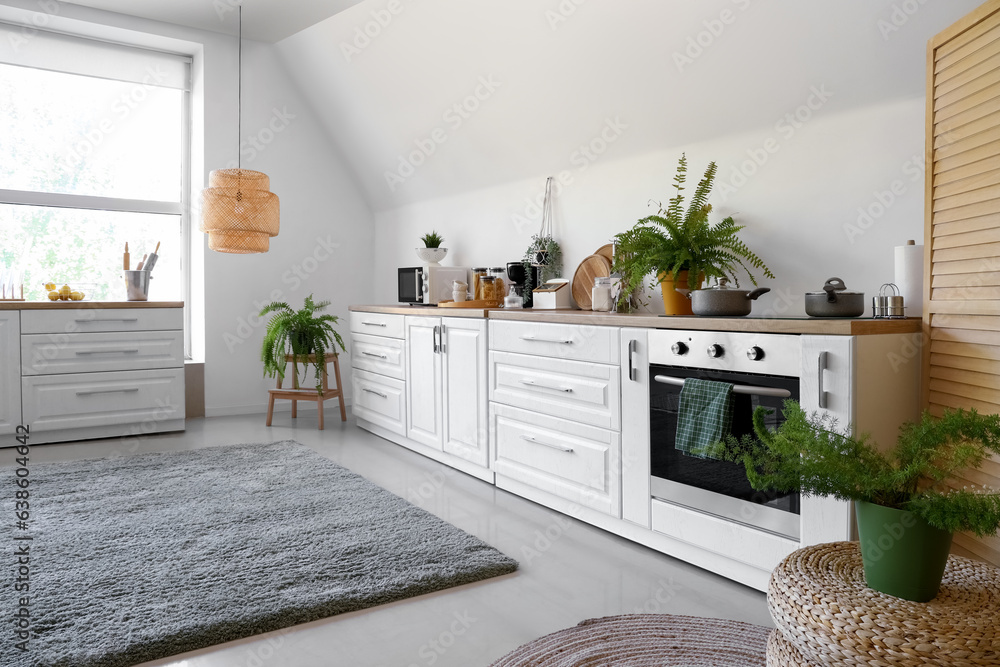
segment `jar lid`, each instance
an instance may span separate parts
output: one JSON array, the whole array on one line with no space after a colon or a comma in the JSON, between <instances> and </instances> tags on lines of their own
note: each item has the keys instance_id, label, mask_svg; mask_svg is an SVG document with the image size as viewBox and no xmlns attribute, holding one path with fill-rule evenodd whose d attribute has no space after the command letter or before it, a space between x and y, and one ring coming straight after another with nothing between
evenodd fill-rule
<instances>
[{"instance_id":1,"label":"jar lid","mask_svg":"<svg viewBox=\"0 0 1000 667\"><path fill-rule=\"evenodd\" d=\"M487 268L483 267L479 267L475 268L472 268L472 271L475 272L486 272L487 270Z\"/></svg>"},{"instance_id":2,"label":"jar lid","mask_svg":"<svg viewBox=\"0 0 1000 667\"><path fill-rule=\"evenodd\" d=\"M495 282L495 276L485 276L481 278L481 281L490 282Z\"/></svg>"},{"instance_id":3,"label":"jar lid","mask_svg":"<svg viewBox=\"0 0 1000 667\"><path fill-rule=\"evenodd\" d=\"M489 270L496 272L503 272L507 269L504 267L494 267Z\"/></svg>"}]
</instances>

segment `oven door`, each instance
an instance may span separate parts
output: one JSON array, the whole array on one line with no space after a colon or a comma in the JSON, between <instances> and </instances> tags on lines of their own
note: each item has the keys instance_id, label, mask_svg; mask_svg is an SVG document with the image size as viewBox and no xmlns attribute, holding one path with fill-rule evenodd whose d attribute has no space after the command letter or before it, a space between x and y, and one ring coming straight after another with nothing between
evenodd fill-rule
<instances>
[{"instance_id":1,"label":"oven door","mask_svg":"<svg viewBox=\"0 0 1000 667\"><path fill-rule=\"evenodd\" d=\"M423 290L423 271L422 267L398 268L398 303L423 303L424 299Z\"/></svg>"},{"instance_id":2,"label":"oven door","mask_svg":"<svg viewBox=\"0 0 1000 667\"><path fill-rule=\"evenodd\" d=\"M687 454L675 448L680 393L684 378L691 377L734 384L734 410L731 434L738 438L753 433L752 416L755 407L764 406L773 410L767 421L770 429L782 422L781 405L785 399L799 400L799 378L716 371L652 364L650 368L650 413L651 493L655 498L794 539L800 536L799 494L756 491L749 485L743 465Z\"/></svg>"}]
</instances>

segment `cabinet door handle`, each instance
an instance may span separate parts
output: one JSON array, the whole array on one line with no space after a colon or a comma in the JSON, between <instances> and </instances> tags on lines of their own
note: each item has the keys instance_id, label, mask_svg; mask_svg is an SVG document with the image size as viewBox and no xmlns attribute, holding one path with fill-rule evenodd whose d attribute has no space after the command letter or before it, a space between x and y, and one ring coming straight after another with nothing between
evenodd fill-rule
<instances>
[{"instance_id":1,"label":"cabinet door handle","mask_svg":"<svg viewBox=\"0 0 1000 667\"><path fill-rule=\"evenodd\" d=\"M446 353L446 325L440 325L439 340L439 348L441 353L444 354Z\"/></svg>"},{"instance_id":2,"label":"cabinet door handle","mask_svg":"<svg viewBox=\"0 0 1000 667\"><path fill-rule=\"evenodd\" d=\"M140 391L138 387L133 387L130 388L99 390L79 391L75 392L77 396L85 396L101 394L120 393L132 393Z\"/></svg>"},{"instance_id":3,"label":"cabinet door handle","mask_svg":"<svg viewBox=\"0 0 1000 667\"><path fill-rule=\"evenodd\" d=\"M827 367L828 353L827 351L821 351L818 356L817 372L818 374L817 382L818 390L818 407L825 410L827 407L827 393L824 388L823 377L824 379L824 371Z\"/></svg>"},{"instance_id":4,"label":"cabinet door handle","mask_svg":"<svg viewBox=\"0 0 1000 667\"><path fill-rule=\"evenodd\" d=\"M519 381L525 385L548 389L554 390L566 393L572 393L574 388L566 387L561 387L538 383L536 381L526 378L524 378Z\"/></svg>"},{"instance_id":5,"label":"cabinet door handle","mask_svg":"<svg viewBox=\"0 0 1000 667\"><path fill-rule=\"evenodd\" d=\"M90 323L113 322L137 322L139 318L94 318L90 319L85 318L81 319L75 319L74 321L77 323Z\"/></svg>"},{"instance_id":6,"label":"cabinet door handle","mask_svg":"<svg viewBox=\"0 0 1000 667\"><path fill-rule=\"evenodd\" d=\"M574 449L566 446L547 442L539 440L532 436L526 435L520 435L521 439L532 443L537 444L554 449L567 453L572 453Z\"/></svg>"},{"instance_id":7,"label":"cabinet door handle","mask_svg":"<svg viewBox=\"0 0 1000 667\"><path fill-rule=\"evenodd\" d=\"M535 336L529 335L525 335L520 337L523 341L544 342L561 344L570 345L575 342L571 339L560 339L540 338Z\"/></svg>"},{"instance_id":8,"label":"cabinet door handle","mask_svg":"<svg viewBox=\"0 0 1000 667\"><path fill-rule=\"evenodd\" d=\"M366 351L362 351L362 354L366 356L378 358L385 360L387 360L388 356L384 354L379 354Z\"/></svg>"},{"instance_id":9,"label":"cabinet door handle","mask_svg":"<svg viewBox=\"0 0 1000 667\"><path fill-rule=\"evenodd\" d=\"M113 354L134 354L140 351L137 349L126 349L122 350L95 350L79 351L75 352L76 355L81 356Z\"/></svg>"},{"instance_id":10,"label":"cabinet door handle","mask_svg":"<svg viewBox=\"0 0 1000 667\"><path fill-rule=\"evenodd\" d=\"M633 357L637 349L637 341L633 339L629 341L628 348L628 379L631 381L637 381L637 373L633 361Z\"/></svg>"},{"instance_id":11,"label":"cabinet door handle","mask_svg":"<svg viewBox=\"0 0 1000 667\"><path fill-rule=\"evenodd\" d=\"M384 399L386 399L389 397L384 393L365 387L361 388L364 392L376 395Z\"/></svg>"},{"instance_id":12,"label":"cabinet door handle","mask_svg":"<svg viewBox=\"0 0 1000 667\"><path fill-rule=\"evenodd\" d=\"M367 326L373 326L385 328L388 324L380 322L365 321L361 321L362 325Z\"/></svg>"},{"instance_id":13,"label":"cabinet door handle","mask_svg":"<svg viewBox=\"0 0 1000 667\"><path fill-rule=\"evenodd\" d=\"M441 353L440 338L440 325L435 325L433 328L433 353Z\"/></svg>"}]
</instances>

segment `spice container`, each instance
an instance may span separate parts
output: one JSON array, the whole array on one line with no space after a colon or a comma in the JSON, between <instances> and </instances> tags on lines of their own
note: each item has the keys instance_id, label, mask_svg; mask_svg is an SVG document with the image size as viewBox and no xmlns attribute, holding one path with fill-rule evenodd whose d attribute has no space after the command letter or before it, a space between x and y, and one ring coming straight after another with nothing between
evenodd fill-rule
<instances>
[{"instance_id":1,"label":"spice container","mask_svg":"<svg viewBox=\"0 0 1000 667\"><path fill-rule=\"evenodd\" d=\"M487 275L487 269L483 267L481 268L472 268L472 275L473 280L472 287L472 296L474 300L482 300L481 279Z\"/></svg>"},{"instance_id":2,"label":"spice container","mask_svg":"<svg viewBox=\"0 0 1000 667\"><path fill-rule=\"evenodd\" d=\"M611 286L611 277L606 277L598 276L594 278L594 286L592 289L592 311L601 311L605 312L610 311L612 307Z\"/></svg>"}]
</instances>

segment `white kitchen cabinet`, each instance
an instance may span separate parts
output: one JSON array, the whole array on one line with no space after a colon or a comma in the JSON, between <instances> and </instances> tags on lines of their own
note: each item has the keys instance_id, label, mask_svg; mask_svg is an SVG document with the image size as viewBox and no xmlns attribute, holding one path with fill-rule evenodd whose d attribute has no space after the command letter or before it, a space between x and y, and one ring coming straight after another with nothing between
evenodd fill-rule
<instances>
[{"instance_id":1,"label":"white kitchen cabinet","mask_svg":"<svg viewBox=\"0 0 1000 667\"><path fill-rule=\"evenodd\" d=\"M444 424L443 451L485 468L489 467L487 392L487 345L486 322L480 319L464 318L442 318L442 352L445 399L443 420Z\"/></svg>"},{"instance_id":2,"label":"white kitchen cabinet","mask_svg":"<svg viewBox=\"0 0 1000 667\"><path fill-rule=\"evenodd\" d=\"M406 316L405 321L405 332L408 382L406 395L407 437L414 441L442 451L444 428L442 420L443 410L442 358L440 350L441 318Z\"/></svg>"},{"instance_id":3,"label":"white kitchen cabinet","mask_svg":"<svg viewBox=\"0 0 1000 667\"><path fill-rule=\"evenodd\" d=\"M405 435L405 382L389 377L366 371L355 367L352 372L353 388L352 410L356 418L378 425L387 431L401 436Z\"/></svg>"},{"instance_id":4,"label":"white kitchen cabinet","mask_svg":"<svg viewBox=\"0 0 1000 667\"><path fill-rule=\"evenodd\" d=\"M622 442L621 465L622 489L622 518L645 528L650 528L651 494L650 490L649 381L648 329L623 329L621 333L621 380Z\"/></svg>"},{"instance_id":5,"label":"white kitchen cabinet","mask_svg":"<svg viewBox=\"0 0 1000 667\"><path fill-rule=\"evenodd\" d=\"M19 311L0 311L0 436L14 434L21 421L20 353ZM12 438L3 438L0 445L17 444Z\"/></svg>"},{"instance_id":6,"label":"white kitchen cabinet","mask_svg":"<svg viewBox=\"0 0 1000 667\"><path fill-rule=\"evenodd\" d=\"M406 361L404 319L402 315L360 312L350 312L350 323L352 334L351 354L353 395L352 402L352 411L361 426L387 437L406 437Z\"/></svg>"}]
</instances>

